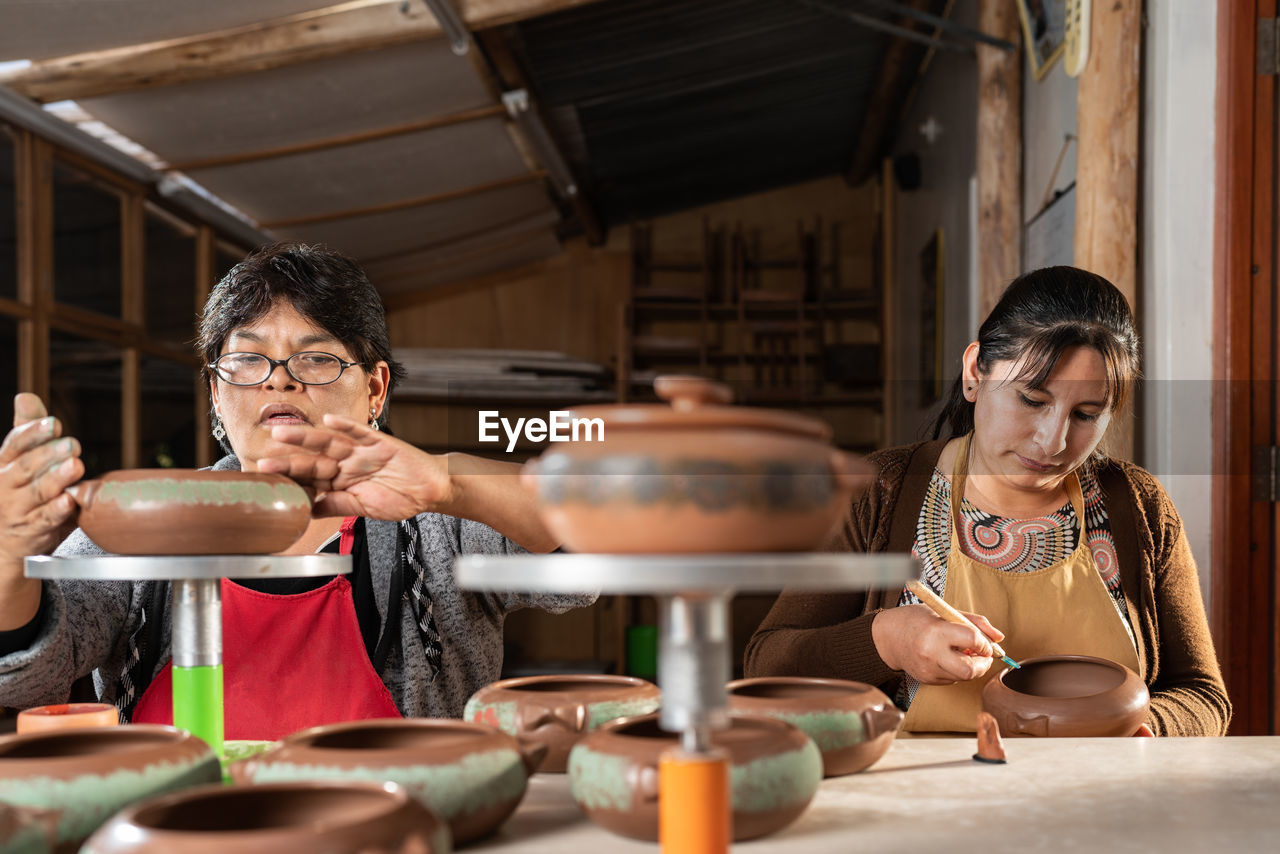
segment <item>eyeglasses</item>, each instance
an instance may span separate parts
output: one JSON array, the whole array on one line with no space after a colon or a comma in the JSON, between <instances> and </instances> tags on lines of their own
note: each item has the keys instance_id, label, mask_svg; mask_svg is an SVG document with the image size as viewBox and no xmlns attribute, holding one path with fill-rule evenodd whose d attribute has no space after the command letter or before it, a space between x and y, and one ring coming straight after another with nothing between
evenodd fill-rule
<instances>
[{"instance_id":1,"label":"eyeglasses","mask_svg":"<svg viewBox=\"0 0 1280 854\"><path fill-rule=\"evenodd\" d=\"M277 366L283 365L291 378L305 385L322 385L334 383L347 368L358 366L358 362L347 362L330 353L315 351L305 351L293 354L285 359L272 359L261 354L249 352L235 352L224 354L208 365L223 380L231 385L246 386L258 385L266 381Z\"/></svg>"}]
</instances>

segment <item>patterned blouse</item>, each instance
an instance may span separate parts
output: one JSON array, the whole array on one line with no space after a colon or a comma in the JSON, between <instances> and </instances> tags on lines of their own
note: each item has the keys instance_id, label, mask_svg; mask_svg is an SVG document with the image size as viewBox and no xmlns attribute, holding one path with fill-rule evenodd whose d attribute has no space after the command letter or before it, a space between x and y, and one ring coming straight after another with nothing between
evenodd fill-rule
<instances>
[{"instance_id":1,"label":"patterned blouse","mask_svg":"<svg viewBox=\"0 0 1280 854\"><path fill-rule=\"evenodd\" d=\"M1017 519L992 515L977 508L966 499L962 499L960 537L963 552L978 561L1001 571L1014 573L1036 571L1063 560L1074 551L1080 535L1080 524L1070 500L1049 515L1028 519ZM921 582L940 596L944 594L950 541L950 481L943 472L934 468L919 517L911 553L922 561ZM1088 545L1095 563L1129 635L1136 645L1120 584L1114 540L1096 476L1087 471L1080 471L1080 480L1083 494ZM920 683L910 676L905 676L894 702L904 709L908 708ZM914 595L904 589L899 606L919 603Z\"/></svg>"}]
</instances>

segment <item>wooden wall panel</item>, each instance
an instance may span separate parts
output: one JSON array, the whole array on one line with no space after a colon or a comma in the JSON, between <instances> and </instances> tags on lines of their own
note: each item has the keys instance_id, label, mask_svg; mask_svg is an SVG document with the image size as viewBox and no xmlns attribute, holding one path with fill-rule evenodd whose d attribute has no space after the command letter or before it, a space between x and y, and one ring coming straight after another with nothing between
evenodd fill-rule
<instances>
[{"instance_id":1,"label":"wooden wall panel","mask_svg":"<svg viewBox=\"0 0 1280 854\"><path fill-rule=\"evenodd\" d=\"M991 46L979 44L976 49L978 70L977 167L979 216L978 227L978 317L986 317L1006 287L1020 272L1022 173L1022 51L1007 52ZM988 34L1020 44L1018 12L1015 3L1004 0L980 0L979 28Z\"/></svg>"}]
</instances>

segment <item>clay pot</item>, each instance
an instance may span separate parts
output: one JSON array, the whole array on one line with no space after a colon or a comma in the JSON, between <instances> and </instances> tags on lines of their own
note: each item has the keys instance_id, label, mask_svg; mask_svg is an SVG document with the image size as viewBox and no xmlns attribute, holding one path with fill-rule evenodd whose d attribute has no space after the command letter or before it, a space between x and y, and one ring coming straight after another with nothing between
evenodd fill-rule
<instances>
[{"instance_id":1,"label":"clay pot","mask_svg":"<svg viewBox=\"0 0 1280 854\"><path fill-rule=\"evenodd\" d=\"M822 760L814 743L800 730L785 722L771 718L734 714L729 729L712 733L712 745L729 753L733 839L740 841L772 833L791 823L806 809L822 780ZM660 754L679 745L679 735L659 729L657 714L611 721L585 737L571 751L569 763L570 787L575 802L596 823L610 831L633 839L658 841L658 769Z\"/></svg>"},{"instance_id":2,"label":"clay pot","mask_svg":"<svg viewBox=\"0 0 1280 854\"><path fill-rule=\"evenodd\" d=\"M892 744L904 715L882 691L864 683L836 679L797 677L765 677L732 681L727 686L729 708L734 711L784 720L800 729L814 741L822 755L825 777L839 776L864 770L883 757Z\"/></svg>"},{"instance_id":3,"label":"clay pot","mask_svg":"<svg viewBox=\"0 0 1280 854\"><path fill-rule=\"evenodd\" d=\"M514 810L525 793L527 781L543 755L544 748L520 744L515 738L486 725L443 719L378 719L319 726L289 736L259 755L230 765L231 778L241 783L271 783L323 779L397 782L449 824L454 843L460 845L495 830Z\"/></svg>"},{"instance_id":4,"label":"clay pot","mask_svg":"<svg viewBox=\"0 0 1280 854\"><path fill-rule=\"evenodd\" d=\"M1138 675L1123 665L1101 658L1073 655L1031 658L1020 662L1021 669L1008 669L989 681L983 690L983 709L995 717L1004 736L1020 735L1066 737L1131 736L1145 720L1149 705L1149 691Z\"/></svg>"},{"instance_id":5,"label":"clay pot","mask_svg":"<svg viewBox=\"0 0 1280 854\"><path fill-rule=\"evenodd\" d=\"M221 780L220 763L211 749L201 740L176 728L157 725L131 725L125 726L17 734L0 738L0 800L14 806L26 806L58 812L57 839L61 850L74 851L81 841L120 808L151 796Z\"/></svg>"},{"instance_id":6,"label":"clay pot","mask_svg":"<svg viewBox=\"0 0 1280 854\"><path fill-rule=\"evenodd\" d=\"M81 505L79 525L94 542L110 553L134 555L243 554L272 554L290 547L306 529L311 513L311 501L301 486L283 475L251 472L168 469L139 469L109 472L100 479L80 482L65 490Z\"/></svg>"},{"instance_id":7,"label":"clay pot","mask_svg":"<svg viewBox=\"0 0 1280 854\"><path fill-rule=\"evenodd\" d=\"M58 815L55 811L15 806L0 802L0 851L10 854L50 854L56 850Z\"/></svg>"},{"instance_id":8,"label":"clay pot","mask_svg":"<svg viewBox=\"0 0 1280 854\"><path fill-rule=\"evenodd\" d=\"M563 773L567 767L569 752L585 733L611 720L653 712L659 708L661 693L656 685L638 678L615 675L551 675L508 679L492 683L476 692L465 706L464 719L494 726L526 742L541 743L547 745L547 755L539 768L541 772Z\"/></svg>"},{"instance_id":9,"label":"clay pot","mask_svg":"<svg viewBox=\"0 0 1280 854\"><path fill-rule=\"evenodd\" d=\"M115 726L119 724L118 710L112 705L104 703L71 703L42 706L19 711L16 722L16 730L20 733L93 727Z\"/></svg>"},{"instance_id":10,"label":"clay pot","mask_svg":"<svg viewBox=\"0 0 1280 854\"><path fill-rule=\"evenodd\" d=\"M808 550L819 547L846 513L852 497L872 483L871 468L860 458L832 449L830 428L822 421L783 411L724 406L732 397L728 387L699 378L669 376L655 379L655 391L672 405L648 404L584 407L569 411L569 419L598 419L604 431L578 429L579 440L552 444L548 451L526 465L521 481L535 495L546 527L571 550L579 552L644 553L758 552Z\"/></svg>"},{"instance_id":11,"label":"clay pot","mask_svg":"<svg viewBox=\"0 0 1280 854\"><path fill-rule=\"evenodd\" d=\"M318 854L444 854L451 850L447 825L395 783L343 782L304 782L244 787L207 786L146 801L127 808L101 827L86 843L81 854Z\"/></svg>"}]
</instances>

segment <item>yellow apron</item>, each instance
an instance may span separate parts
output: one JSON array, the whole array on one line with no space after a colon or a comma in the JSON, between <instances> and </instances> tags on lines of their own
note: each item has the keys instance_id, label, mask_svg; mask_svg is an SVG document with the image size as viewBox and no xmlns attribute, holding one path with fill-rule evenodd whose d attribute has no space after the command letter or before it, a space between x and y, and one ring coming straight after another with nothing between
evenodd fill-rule
<instances>
[{"instance_id":1,"label":"yellow apron","mask_svg":"<svg viewBox=\"0 0 1280 854\"><path fill-rule=\"evenodd\" d=\"M1140 672L1136 649L1093 560L1087 537L1082 490L1077 473L1070 473L1066 485L1081 530L1075 551L1062 561L1034 572L1012 573L992 568L966 555L960 548L960 511L967 475L971 434L961 439L950 486L951 524L944 599L959 610L984 615L1007 636L1000 644L1014 661L1045 655L1081 654L1106 658ZM946 686L920 685L902 726L904 732L975 732L983 685L1006 667L998 659L983 677Z\"/></svg>"}]
</instances>

